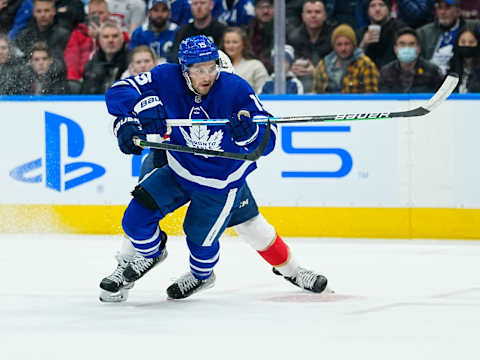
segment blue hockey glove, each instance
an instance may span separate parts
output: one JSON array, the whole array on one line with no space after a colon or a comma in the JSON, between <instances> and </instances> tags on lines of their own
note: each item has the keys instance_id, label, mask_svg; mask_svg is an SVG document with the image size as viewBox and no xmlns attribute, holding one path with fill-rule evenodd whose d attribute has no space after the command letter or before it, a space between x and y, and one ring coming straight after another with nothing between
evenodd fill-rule
<instances>
[{"instance_id":1,"label":"blue hockey glove","mask_svg":"<svg viewBox=\"0 0 480 360\"><path fill-rule=\"evenodd\" d=\"M250 117L250 113L246 110L242 110L237 113L233 114L228 125L230 129L231 134L234 141L238 146L243 146L247 145L251 143L257 138L258 134L258 125L253 122Z\"/></svg>"},{"instance_id":2,"label":"blue hockey glove","mask_svg":"<svg viewBox=\"0 0 480 360\"><path fill-rule=\"evenodd\" d=\"M135 109L133 113L140 121L145 134L157 134L164 136L167 131L166 119L167 115L163 104L153 91L148 91L143 94L144 97L135 105Z\"/></svg>"},{"instance_id":3,"label":"blue hockey glove","mask_svg":"<svg viewBox=\"0 0 480 360\"><path fill-rule=\"evenodd\" d=\"M118 144L121 151L126 154L133 154L140 155L143 149L135 145L133 142L134 135L143 140L147 139L138 119L133 118L129 117L119 117L114 121L113 128L114 134L117 138Z\"/></svg>"}]
</instances>

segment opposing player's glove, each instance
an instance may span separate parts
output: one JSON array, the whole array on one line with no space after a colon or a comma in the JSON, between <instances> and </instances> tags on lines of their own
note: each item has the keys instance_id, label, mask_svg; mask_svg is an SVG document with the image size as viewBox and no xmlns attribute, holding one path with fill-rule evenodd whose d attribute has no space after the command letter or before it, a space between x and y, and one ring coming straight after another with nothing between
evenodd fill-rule
<instances>
[{"instance_id":1,"label":"opposing player's glove","mask_svg":"<svg viewBox=\"0 0 480 360\"><path fill-rule=\"evenodd\" d=\"M118 144L121 151L126 154L134 154L138 155L142 153L143 148L136 146L133 142L133 138L136 136L142 140L146 140L145 132L143 131L141 126L139 120L134 118L128 117L119 117L114 121L113 130L114 134L117 138Z\"/></svg>"},{"instance_id":2,"label":"opposing player's glove","mask_svg":"<svg viewBox=\"0 0 480 360\"><path fill-rule=\"evenodd\" d=\"M233 114L228 125L230 129L231 134L234 141L238 146L243 146L247 145L251 143L257 138L258 134L258 125L252 121L250 117L250 113L246 110L242 110L237 113Z\"/></svg>"}]
</instances>

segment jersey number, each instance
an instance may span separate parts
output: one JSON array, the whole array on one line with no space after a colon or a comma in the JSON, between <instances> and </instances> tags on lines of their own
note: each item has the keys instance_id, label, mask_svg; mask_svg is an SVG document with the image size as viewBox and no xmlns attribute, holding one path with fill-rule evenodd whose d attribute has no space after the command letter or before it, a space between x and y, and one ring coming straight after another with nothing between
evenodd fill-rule
<instances>
[{"instance_id":1,"label":"jersey number","mask_svg":"<svg viewBox=\"0 0 480 360\"><path fill-rule=\"evenodd\" d=\"M135 81L141 86L151 82L152 81L150 72L143 72L134 77Z\"/></svg>"}]
</instances>

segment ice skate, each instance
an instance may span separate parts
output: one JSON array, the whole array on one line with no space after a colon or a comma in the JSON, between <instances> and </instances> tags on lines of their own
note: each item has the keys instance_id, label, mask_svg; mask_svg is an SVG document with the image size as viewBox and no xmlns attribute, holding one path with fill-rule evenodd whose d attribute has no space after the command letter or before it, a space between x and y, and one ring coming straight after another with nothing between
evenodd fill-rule
<instances>
[{"instance_id":1,"label":"ice skate","mask_svg":"<svg viewBox=\"0 0 480 360\"><path fill-rule=\"evenodd\" d=\"M334 292L327 287L327 278L310 270L299 267L295 276L290 277L284 276L273 266L272 271L277 275L283 276L287 280L293 284L303 289L316 293L332 293Z\"/></svg>"},{"instance_id":2,"label":"ice skate","mask_svg":"<svg viewBox=\"0 0 480 360\"><path fill-rule=\"evenodd\" d=\"M131 262L127 266L123 272L123 277L129 282L133 282L139 279L143 276L154 267L164 261L168 255L167 249L165 247L159 256L152 258L146 258L139 254L135 254Z\"/></svg>"},{"instance_id":3,"label":"ice skate","mask_svg":"<svg viewBox=\"0 0 480 360\"><path fill-rule=\"evenodd\" d=\"M214 286L216 277L214 273L211 274L210 277L204 280L200 280L194 277L192 273L188 272L175 281L174 283L167 288L167 294L170 299L182 299L188 297L193 294L199 291L205 290Z\"/></svg>"},{"instance_id":4,"label":"ice skate","mask_svg":"<svg viewBox=\"0 0 480 360\"><path fill-rule=\"evenodd\" d=\"M115 255L118 263L116 268L113 273L102 279L100 284L101 292L99 297L100 301L105 302L122 302L127 300L128 296L128 291L134 286L134 282L127 282L123 276L123 272L128 265L129 261L132 260L132 256Z\"/></svg>"}]
</instances>

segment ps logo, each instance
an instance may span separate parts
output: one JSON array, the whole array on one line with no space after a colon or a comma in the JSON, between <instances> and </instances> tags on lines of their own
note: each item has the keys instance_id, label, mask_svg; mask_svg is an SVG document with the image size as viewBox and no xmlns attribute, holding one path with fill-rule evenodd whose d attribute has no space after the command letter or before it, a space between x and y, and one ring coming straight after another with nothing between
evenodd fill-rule
<instances>
[{"instance_id":1,"label":"ps logo","mask_svg":"<svg viewBox=\"0 0 480 360\"><path fill-rule=\"evenodd\" d=\"M29 175L32 171L40 169L45 163L45 185L49 188L58 191L66 191L82 184L100 177L105 174L105 168L95 163L79 161L77 162L64 163L61 156L62 152L61 146L62 142L61 135L61 128L66 126L67 134L67 148L66 154L68 158L78 158L83 153L84 147L84 136L81 127L75 122L69 119L50 112L45 112L45 157L37 159L17 167L10 172L10 176L16 180L29 183L38 183L42 182L42 175ZM77 170L89 167L90 171L81 175L71 178L67 180L68 175Z\"/></svg>"},{"instance_id":2,"label":"ps logo","mask_svg":"<svg viewBox=\"0 0 480 360\"><path fill-rule=\"evenodd\" d=\"M352 155L346 150L342 148L323 148L319 147L309 148L298 148L293 145L293 134L303 132L310 132L335 133L350 132L350 126L282 126L282 147L286 154L300 154L323 155L333 155L339 157L341 161L340 169L333 171L282 171L281 176L285 178L337 178L344 177L349 174L353 165Z\"/></svg>"}]
</instances>

